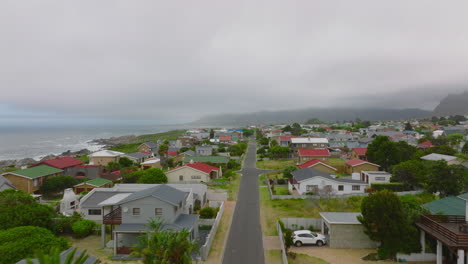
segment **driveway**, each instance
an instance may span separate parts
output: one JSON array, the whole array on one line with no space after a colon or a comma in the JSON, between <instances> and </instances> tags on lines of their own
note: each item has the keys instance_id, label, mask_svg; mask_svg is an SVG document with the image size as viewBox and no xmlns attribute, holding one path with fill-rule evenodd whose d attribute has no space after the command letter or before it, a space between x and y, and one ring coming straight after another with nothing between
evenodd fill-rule
<instances>
[{"instance_id":1,"label":"driveway","mask_svg":"<svg viewBox=\"0 0 468 264\"><path fill-rule=\"evenodd\" d=\"M264 170L259 170L255 168L256 160L256 144L254 139L251 139L249 143L248 153L247 153L243 169L239 172L243 175L241 181L236 206L228 239L224 254L223 261L224 264L264 264L264 254L262 234L260 223L259 206L258 175L264 172Z\"/></svg>"}]
</instances>

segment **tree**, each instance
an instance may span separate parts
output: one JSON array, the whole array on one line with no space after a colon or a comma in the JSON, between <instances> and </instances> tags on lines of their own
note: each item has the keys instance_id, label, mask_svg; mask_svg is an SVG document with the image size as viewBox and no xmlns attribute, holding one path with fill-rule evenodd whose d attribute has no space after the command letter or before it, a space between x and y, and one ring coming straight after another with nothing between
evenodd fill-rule
<instances>
[{"instance_id":1,"label":"tree","mask_svg":"<svg viewBox=\"0 0 468 264\"><path fill-rule=\"evenodd\" d=\"M295 122L292 126L291 134L295 136L300 136L302 134L303 130L300 124L296 123Z\"/></svg>"},{"instance_id":2,"label":"tree","mask_svg":"<svg viewBox=\"0 0 468 264\"><path fill-rule=\"evenodd\" d=\"M252 129L244 129L243 132L243 136L245 137L249 137L253 135L254 134L254 130Z\"/></svg>"},{"instance_id":3,"label":"tree","mask_svg":"<svg viewBox=\"0 0 468 264\"><path fill-rule=\"evenodd\" d=\"M267 137L263 137L259 139L259 144L261 145L265 145L265 146L269 145L269 139Z\"/></svg>"},{"instance_id":4,"label":"tree","mask_svg":"<svg viewBox=\"0 0 468 264\"><path fill-rule=\"evenodd\" d=\"M70 188L79 183L79 181L73 177L69 176L58 176L54 177L50 177L45 180L40 188L40 192L44 194L48 194L62 192L65 188Z\"/></svg>"},{"instance_id":5,"label":"tree","mask_svg":"<svg viewBox=\"0 0 468 264\"><path fill-rule=\"evenodd\" d=\"M289 165L285 167L283 171L283 177L289 179L291 179L293 177L292 172L293 172L299 169L299 168L293 165Z\"/></svg>"},{"instance_id":6,"label":"tree","mask_svg":"<svg viewBox=\"0 0 468 264\"><path fill-rule=\"evenodd\" d=\"M215 208L207 206L200 210L200 218L203 219L212 219L216 217L216 212Z\"/></svg>"},{"instance_id":7,"label":"tree","mask_svg":"<svg viewBox=\"0 0 468 264\"><path fill-rule=\"evenodd\" d=\"M272 141L271 139L270 146L278 146L278 141L274 139Z\"/></svg>"},{"instance_id":8,"label":"tree","mask_svg":"<svg viewBox=\"0 0 468 264\"><path fill-rule=\"evenodd\" d=\"M129 173L125 173L123 174L122 179L123 183L137 183L138 181L145 172L146 171L136 171Z\"/></svg>"},{"instance_id":9,"label":"tree","mask_svg":"<svg viewBox=\"0 0 468 264\"><path fill-rule=\"evenodd\" d=\"M324 124L325 122L317 118L312 118L308 120L307 119L306 124Z\"/></svg>"},{"instance_id":10,"label":"tree","mask_svg":"<svg viewBox=\"0 0 468 264\"><path fill-rule=\"evenodd\" d=\"M291 132L292 131L292 127L289 125L285 125L287 126L283 127L282 131L285 132Z\"/></svg>"},{"instance_id":11,"label":"tree","mask_svg":"<svg viewBox=\"0 0 468 264\"><path fill-rule=\"evenodd\" d=\"M290 150L288 147L274 146L270 148L270 151L272 158L277 158L275 159L282 158L287 158L290 152Z\"/></svg>"},{"instance_id":12,"label":"tree","mask_svg":"<svg viewBox=\"0 0 468 264\"><path fill-rule=\"evenodd\" d=\"M237 162L234 159L230 159L227 164L227 166L226 164L227 169L233 170L237 170L241 169L241 164Z\"/></svg>"},{"instance_id":13,"label":"tree","mask_svg":"<svg viewBox=\"0 0 468 264\"><path fill-rule=\"evenodd\" d=\"M149 225L151 230L139 238L139 242L134 248L132 255L138 256L143 258L143 264L170 264L174 263L183 264L192 264L192 259L191 254L199 249L196 244L190 240L190 232L185 229L178 231L173 231L172 229L162 230L162 222L151 221Z\"/></svg>"},{"instance_id":14,"label":"tree","mask_svg":"<svg viewBox=\"0 0 468 264\"><path fill-rule=\"evenodd\" d=\"M105 168L107 168L105 169L111 172L115 171L120 170L121 166L118 162L109 162Z\"/></svg>"},{"instance_id":15,"label":"tree","mask_svg":"<svg viewBox=\"0 0 468 264\"><path fill-rule=\"evenodd\" d=\"M158 148L158 154L160 157L160 162L163 167L166 167L167 153L169 148L167 144L160 144Z\"/></svg>"},{"instance_id":16,"label":"tree","mask_svg":"<svg viewBox=\"0 0 468 264\"><path fill-rule=\"evenodd\" d=\"M466 154L468 154L468 142L465 142L463 147L461 151L461 153Z\"/></svg>"},{"instance_id":17,"label":"tree","mask_svg":"<svg viewBox=\"0 0 468 264\"><path fill-rule=\"evenodd\" d=\"M66 239L55 237L51 231L44 228L31 226L20 226L22 227L17 227L6 230L0 231L0 264L8 264L15 263L23 259L32 257L36 251L47 253L53 248L57 248L60 250L64 250L68 248L68 243Z\"/></svg>"},{"instance_id":18,"label":"tree","mask_svg":"<svg viewBox=\"0 0 468 264\"><path fill-rule=\"evenodd\" d=\"M436 145L438 146L434 146L427 150L426 153L427 154L435 153L447 155L455 155L456 153L456 151L454 149L447 145Z\"/></svg>"},{"instance_id":19,"label":"tree","mask_svg":"<svg viewBox=\"0 0 468 264\"><path fill-rule=\"evenodd\" d=\"M214 134L215 134L213 129L210 129L210 134L209 135L210 139L213 139L214 138Z\"/></svg>"},{"instance_id":20,"label":"tree","mask_svg":"<svg viewBox=\"0 0 468 264\"><path fill-rule=\"evenodd\" d=\"M405 130L410 131L414 130L413 129L413 128L409 122L406 122L405 126Z\"/></svg>"},{"instance_id":21,"label":"tree","mask_svg":"<svg viewBox=\"0 0 468 264\"><path fill-rule=\"evenodd\" d=\"M396 164L413 159L417 151L417 148L414 146L408 144L407 142L403 141L399 141L394 143L398 151L397 152L399 157L397 162Z\"/></svg>"},{"instance_id":22,"label":"tree","mask_svg":"<svg viewBox=\"0 0 468 264\"><path fill-rule=\"evenodd\" d=\"M368 147L366 154L369 161L377 164L381 166L384 170L388 170L390 166L400 163L399 151L395 143L390 141L387 136L377 136Z\"/></svg>"},{"instance_id":23,"label":"tree","mask_svg":"<svg viewBox=\"0 0 468 264\"><path fill-rule=\"evenodd\" d=\"M432 165L429 172L427 185L426 186L426 190L431 193L440 192L440 196L442 197L459 195L464 189L465 182L464 175L464 167L460 165L449 165L444 161L436 161L431 163Z\"/></svg>"},{"instance_id":24,"label":"tree","mask_svg":"<svg viewBox=\"0 0 468 264\"><path fill-rule=\"evenodd\" d=\"M463 141L464 137L464 135L456 133L448 136L447 138L449 142L450 146L457 146Z\"/></svg>"},{"instance_id":25,"label":"tree","mask_svg":"<svg viewBox=\"0 0 468 264\"><path fill-rule=\"evenodd\" d=\"M290 248L294 243L293 232L291 229L285 229L283 233L284 243L286 253L288 253L288 252Z\"/></svg>"},{"instance_id":26,"label":"tree","mask_svg":"<svg viewBox=\"0 0 468 264\"><path fill-rule=\"evenodd\" d=\"M386 190L382 190L371 194L367 197L364 198L361 204L361 216L358 216L358 220L362 223L365 232L371 240L381 242L378 250L379 258L385 259L394 257L402 248L401 242L406 238L406 233L410 226L405 215L403 206L397 195L390 191Z\"/></svg>"},{"instance_id":27,"label":"tree","mask_svg":"<svg viewBox=\"0 0 468 264\"><path fill-rule=\"evenodd\" d=\"M22 226L35 226L47 228L52 230L54 228L52 218L55 217L55 213L51 206L37 203L33 197L27 193L12 189L8 189L0 192L0 229L7 229Z\"/></svg>"},{"instance_id":28,"label":"tree","mask_svg":"<svg viewBox=\"0 0 468 264\"><path fill-rule=\"evenodd\" d=\"M138 180L137 181L138 183L153 184L160 184L167 183L168 181L167 177L161 169L157 168L152 168L145 170Z\"/></svg>"},{"instance_id":29,"label":"tree","mask_svg":"<svg viewBox=\"0 0 468 264\"><path fill-rule=\"evenodd\" d=\"M121 157L118 162L121 167L124 168L133 166L133 164L134 164L132 160L126 157Z\"/></svg>"},{"instance_id":30,"label":"tree","mask_svg":"<svg viewBox=\"0 0 468 264\"><path fill-rule=\"evenodd\" d=\"M427 179L427 171L422 161L418 160L410 160L401 163L392 167L393 174L391 180L394 181L403 183L408 189L413 189L416 187L422 187L426 183Z\"/></svg>"},{"instance_id":31,"label":"tree","mask_svg":"<svg viewBox=\"0 0 468 264\"><path fill-rule=\"evenodd\" d=\"M62 262L60 256L61 258L61 251L57 248L53 248L50 252L49 254L44 254L42 251L35 255L37 259L39 264L83 264L88 260L89 256L89 255L86 254L86 250L83 251L79 256L75 257L75 256L77 249L73 247L73 250L68 253L64 261ZM27 264L36 264L32 260L28 259L26 261ZM97 260L92 264L96 264L99 263L99 260Z\"/></svg>"}]
</instances>

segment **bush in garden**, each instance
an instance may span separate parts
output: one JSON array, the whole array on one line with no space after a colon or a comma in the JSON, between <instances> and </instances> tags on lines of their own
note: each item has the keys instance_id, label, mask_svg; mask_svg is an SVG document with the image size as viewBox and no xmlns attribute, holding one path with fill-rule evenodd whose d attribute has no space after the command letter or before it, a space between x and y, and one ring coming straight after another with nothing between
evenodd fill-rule
<instances>
[{"instance_id":1,"label":"bush in garden","mask_svg":"<svg viewBox=\"0 0 468 264\"><path fill-rule=\"evenodd\" d=\"M86 237L92 233L96 225L94 221L83 219L85 220L80 220L74 223L73 222L72 228L74 235L78 238L82 238Z\"/></svg>"},{"instance_id":2,"label":"bush in garden","mask_svg":"<svg viewBox=\"0 0 468 264\"><path fill-rule=\"evenodd\" d=\"M203 219L210 219L215 218L216 214L216 210L212 207L206 207L200 210L200 218Z\"/></svg>"}]
</instances>

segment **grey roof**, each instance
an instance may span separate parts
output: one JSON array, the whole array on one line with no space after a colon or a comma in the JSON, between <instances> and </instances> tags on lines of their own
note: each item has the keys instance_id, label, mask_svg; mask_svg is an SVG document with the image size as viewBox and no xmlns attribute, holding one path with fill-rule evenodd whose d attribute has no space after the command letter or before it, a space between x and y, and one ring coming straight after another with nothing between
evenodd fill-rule
<instances>
[{"instance_id":1,"label":"grey roof","mask_svg":"<svg viewBox=\"0 0 468 264\"><path fill-rule=\"evenodd\" d=\"M134 153L129 153L122 155L125 156L135 158L137 159L144 158L151 156L151 154L139 152L132 152Z\"/></svg>"},{"instance_id":2,"label":"grey roof","mask_svg":"<svg viewBox=\"0 0 468 264\"><path fill-rule=\"evenodd\" d=\"M433 153L426 155L420 158L422 159L425 160L435 161L442 160L449 161L454 160L457 158L454 156L446 155L434 153Z\"/></svg>"},{"instance_id":3,"label":"grey roof","mask_svg":"<svg viewBox=\"0 0 468 264\"><path fill-rule=\"evenodd\" d=\"M0 175L0 191L2 191L8 189L16 189L16 187L7 179L3 176Z\"/></svg>"},{"instance_id":4,"label":"grey roof","mask_svg":"<svg viewBox=\"0 0 468 264\"><path fill-rule=\"evenodd\" d=\"M168 230L179 231L183 229L192 230L194 226L198 224L199 215L193 214L180 214L173 223L169 224L165 224L162 226L162 230ZM122 224L115 228L115 232L143 232L150 231L149 224Z\"/></svg>"},{"instance_id":5,"label":"grey roof","mask_svg":"<svg viewBox=\"0 0 468 264\"><path fill-rule=\"evenodd\" d=\"M191 156L194 156L196 153L192 150L186 150L188 151L183 152Z\"/></svg>"},{"instance_id":6,"label":"grey roof","mask_svg":"<svg viewBox=\"0 0 468 264\"><path fill-rule=\"evenodd\" d=\"M75 248L71 247L70 248L60 253L60 263L65 263L67 256L67 255ZM87 253L89 256L85 262L82 264L91 264L95 263L98 259L95 257L89 255L89 253ZM80 250L76 250L74 257L75 259L79 257L80 256L82 252ZM26 259L24 259L20 261L15 264L27 264ZM40 262L36 259L32 259L30 260L34 263L38 263ZM100 261L97 262L100 263Z\"/></svg>"},{"instance_id":7,"label":"grey roof","mask_svg":"<svg viewBox=\"0 0 468 264\"><path fill-rule=\"evenodd\" d=\"M167 185L159 185L154 187L142 190L143 191L136 192L121 200L118 204L122 204L127 202L136 200L150 196L157 198L161 200L177 206L181 202L185 199L188 194L175 188L171 187Z\"/></svg>"},{"instance_id":8,"label":"grey roof","mask_svg":"<svg viewBox=\"0 0 468 264\"><path fill-rule=\"evenodd\" d=\"M303 181L311 178L320 176L321 177L339 182L348 183L362 184L366 184L365 182L358 180L354 180L347 178L334 178L330 176L330 174L321 171L316 169L310 168L306 168L298 170L292 172L293 177L298 181Z\"/></svg>"},{"instance_id":9,"label":"grey roof","mask_svg":"<svg viewBox=\"0 0 468 264\"><path fill-rule=\"evenodd\" d=\"M357 216L361 216L361 213L343 212L320 212L321 217L327 222L331 224L361 224L357 218Z\"/></svg>"},{"instance_id":10,"label":"grey roof","mask_svg":"<svg viewBox=\"0 0 468 264\"><path fill-rule=\"evenodd\" d=\"M114 231L119 232L145 232L150 230L148 224L121 224L114 229Z\"/></svg>"},{"instance_id":11,"label":"grey roof","mask_svg":"<svg viewBox=\"0 0 468 264\"><path fill-rule=\"evenodd\" d=\"M158 147L158 143L154 142L144 142L146 143L142 143L144 144L151 148L157 148Z\"/></svg>"},{"instance_id":12,"label":"grey roof","mask_svg":"<svg viewBox=\"0 0 468 264\"><path fill-rule=\"evenodd\" d=\"M168 148L168 152L178 152L180 148L178 147L174 147L172 146Z\"/></svg>"},{"instance_id":13,"label":"grey roof","mask_svg":"<svg viewBox=\"0 0 468 264\"><path fill-rule=\"evenodd\" d=\"M82 200L80 203L80 207L95 208L97 208L102 207L98 204L100 203L115 195L119 193L120 192L114 191L116 192L110 191L99 191L95 189L93 192L91 192L85 196L86 199Z\"/></svg>"},{"instance_id":14,"label":"grey roof","mask_svg":"<svg viewBox=\"0 0 468 264\"><path fill-rule=\"evenodd\" d=\"M174 223L175 224L179 226L188 230L190 230L196 225L198 221L199 215L193 214L180 214Z\"/></svg>"}]
</instances>

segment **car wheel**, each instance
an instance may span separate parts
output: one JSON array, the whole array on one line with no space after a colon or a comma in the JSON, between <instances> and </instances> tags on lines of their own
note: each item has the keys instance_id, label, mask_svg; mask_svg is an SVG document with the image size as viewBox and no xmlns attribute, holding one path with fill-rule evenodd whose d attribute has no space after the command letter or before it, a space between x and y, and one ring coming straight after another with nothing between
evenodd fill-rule
<instances>
[{"instance_id":1,"label":"car wheel","mask_svg":"<svg viewBox=\"0 0 468 264\"><path fill-rule=\"evenodd\" d=\"M302 246L302 242L300 241L296 241L295 244L296 247L301 247Z\"/></svg>"},{"instance_id":2,"label":"car wheel","mask_svg":"<svg viewBox=\"0 0 468 264\"><path fill-rule=\"evenodd\" d=\"M316 245L320 247L323 246L323 241L320 240L316 242Z\"/></svg>"}]
</instances>

